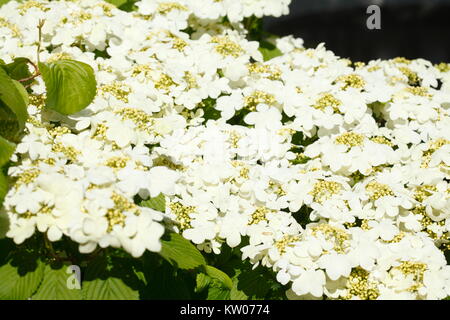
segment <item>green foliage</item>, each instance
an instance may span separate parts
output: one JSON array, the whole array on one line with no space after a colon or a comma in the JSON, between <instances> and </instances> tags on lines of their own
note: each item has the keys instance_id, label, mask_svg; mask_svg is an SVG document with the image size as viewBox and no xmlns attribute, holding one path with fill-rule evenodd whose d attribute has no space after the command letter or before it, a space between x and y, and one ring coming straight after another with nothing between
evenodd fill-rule
<instances>
[{"instance_id":1,"label":"green foliage","mask_svg":"<svg viewBox=\"0 0 450 320\"><path fill-rule=\"evenodd\" d=\"M249 267L244 269L237 269L235 279L237 283L237 289L243 293L247 296L253 299L264 299L270 289L270 285L268 280L265 275L265 270L251 270Z\"/></svg>"},{"instance_id":2,"label":"green foliage","mask_svg":"<svg viewBox=\"0 0 450 320\"><path fill-rule=\"evenodd\" d=\"M125 284L122 279L118 278L110 277L105 278L98 278L87 282L83 290L84 298L88 300L138 300L139 296L138 291L132 289Z\"/></svg>"},{"instance_id":3,"label":"green foliage","mask_svg":"<svg viewBox=\"0 0 450 320\"><path fill-rule=\"evenodd\" d=\"M8 181L4 174L1 171L0 174L0 204L1 204L5 197L7 193L8 189ZM3 233L2 230L2 222L0 219L0 237L1 237ZM1 220L1 215L0 218ZM1 136L0 138L1 140Z\"/></svg>"},{"instance_id":4,"label":"green foliage","mask_svg":"<svg viewBox=\"0 0 450 320\"><path fill-rule=\"evenodd\" d=\"M217 120L221 118L221 111L215 109L216 104L216 100L211 98L207 98L200 103L202 110L203 108L204 116L205 120Z\"/></svg>"},{"instance_id":5,"label":"green foliage","mask_svg":"<svg viewBox=\"0 0 450 320\"><path fill-rule=\"evenodd\" d=\"M193 269L197 268L206 264L205 259L198 249L189 241L184 238L180 235L176 233L171 233L163 239L162 242L162 248L159 254L170 263L176 267L182 269Z\"/></svg>"},{"instance_id":6,"label":"green foliage","mask_svg":"<svg viewBox=\"0 0 450 320\"><path fill-rule=\"evenodd\" d=\"M306 226L307 225L312 222L310 219L310 214L314 210L309 207L305 205L303 205L297 212L293 213L293 216L296 221L303 227L305 228Z\"/></svg>"},{"instance_id":7,"label":"green foliage","mask_svg":"<svg viewBox=\"0 0 450 320\"><path fill-rule=\"evenodd\" d=\"M0 239L1 239L5 238L7 233L9 229L10 222L9 221L9 217L5 214L0 214ZM0 199L0 204L3 199L1 197ZM0 176L3 176L1 173ZM1 181L0 184L1 186Z\"/></svg>"},{"instance_id":8,"label":"green foliage","mask_svg":"<svg viewBox=\"0 0 450 320\"><path fill-rule=\"evenodd\" d=\"M194 278L195 274L175 267L155 254L147 254L144 258L144 272L147 285L146 286L141 295L141 299L158 300L162 299L167 300L185 300L194 298L192 289L194 286Z\"/></svg>"},{"instance_id":9,"label":"green foliage","mask_svg":"<svg viewBox=\"0 0 450 320\"><path fill-rule=\"evenodd\" d=\"M127 12L135 11L137 8L135 5L135 3L139 0L105 0L108 2L116 6L120 9Z\"/></svg>"},{"instance_id":10,"label":"green foliage","mask_svg":"<svg viewBox=\"0 0 450 320\"><path fill-rule=\"evenodd\" d=\"M5 139L0 136L0 167L6 164L9 160L13 153L15 149L15 144L12 143Z\"/></svg>"},{"instance_id":11,"label":"green foliage","mask_svg":"<svg viewBox=\"0 0 450 320\"><path fill-rule=\"evenodd\" d=\"M52 244L43 240L43 235L36 235L18 247L10 240L0 240L0 278L2 282L0 289L0 299L65 300L126 300L149 299L200 299L219 300L278 299L282 297L284 288L276 288L273 274L261 267L253 271L250 263L241 261L238 249L232 250L228 248L223 248L223 255L202 254L188 241L176 234L169 234L164 246L171 247L162 251L166 258L161 254L146 252L142 258L136 259L121 249L102 249L88 255L79 254L76 246L69 246L66 238ZM68 268L71 264L81 266L81 289L75 288L70 289L69 285L74 276ZM39 246L43 241L45 246ZM194 258L188 257L194 254Z\"/></svg>"},{"instance_id":12,"label":"green foliage","mask_svg":"<svg viewBox=\"0 0 450 320\"><path fill-rule=\"evenodd\" d=\"M282 55L282 52L272 43L266 40L261 40L259 50L262 54L265 62L266 61L267 61Z\"/></svg>"},{"instance_id":13,"label":"green foliage","mask_svg":"<svg viewBox=\"0 0 450 320\"><path fill-rule=\"evenodd\" d=\"M249 298L243 291L238 289L238 283L237 279L234 279L233 284L233 286L230 292L230 299L233 300L249 300Z\"/></svg>"},{"instance_id":14,"label":"green foliage","mask_svg":"<svg viewBox=\"0 0 450 320\"><path fill-rule=\"evenodd\" d=\"M260 45L259 50L262 54L265 62L281 55L283 53L278 49L274 43L278 37L269 33L264 31L263 19L252 16L251 17L245 18L243 22L244 26L247 30L248 34L247 38L251 41L258 41Z\"/></svg>"},{"instance_id":15,"label":"green foliage","mask_svg":"<svg viewBox=\"0 0 450 320\"><path fill-rule=\"evenodd\" d=\"M138 277L133 272L133 268L127 268L127 265L123 258L114 258L102 255L89 263L85 273L86 273L85 278L82 284L82 291L84 299L91 300L135 300L139 299L139 292L137 287L139 282Z\"/></svg>"},{"instance_id":16,"label":"green foliage","mask_svg":"<svg viewBox=\"0 0 450 320\"><path fill-rule=\"evenodd\" d=\"M205 266L202 273L197 274L196 281L196 292L204 293L204 297L208 300L227 300L231 299L231 294L233 290L233 281L227 274L220 270L214 267L210 266Z\"/></svg>"},{"instance_id":17,"label":"green foliage","mask_svg":"<svg viewBox=\"0 0 450 320\"><path fill-rule=\"evenodd\" d=\"M297 131L292 137L292 144L299 146L302 146L303 148L313 143L318 140L318 137L312 136L314 137L307 137L302 133L304 132Z\"/></svg>"},{"instance_id":18,"label":"green foliage","mask_svg":"<svg viewBox=\"0 0 450 320\"><path fill-rule=\"evenodd\" d=\"M15 58L12 63L8 64L0 65L1 69L2 67L10 77L11 78L18 81L20 80L23 81L23 84L26 85L30 84L32 81L32 79L25 81L22 80L33 77L29 70L28 65L30 63L29 59L20 57L19 58Z\"/></svg>"},{"instance_id":19,"label":"green foliage","mask_svg":"<svg viewBox=\"0 0 450 320\"><path fill-rule=\"evenodd\" d=\"M6 194L8 183L1 170L8 162L15 149L15 142L19 142L28 117L27 109L29 101L28 92L25 87L31 84L41 71L47 90L47 107L66 115L80 111L89 105L96 95L96 82L93 69L88 64L72 60L61 60L50 64L39 63L40 72L28 58L15 58L12 63L6 64L0 58L0 206ZM32 76L28 68L28 64L32 64L35 68L36 73Z\"/></svg>"},{"instance_id":20,"label":"green foliage","mask_svg":"<svg viewBox=\"0 0 450 320\"><path fill-rule=\"evenodd\" d=\"M31 300L81 300L82 298L81 289L69 289L67 284L70 274L67 273L68 265L61 265L56 267L50 265L46 265L44 270L44 274L42 282L37 292L32 296Z\"/></svg>"},{"instance_id":21,"label":"green foliage","mask_svg":"<svg viewBox=\"0 0 450 320\"><path fill-rule=\"evenodd\" d=\"M208 300L230 300L230 291L228 288L224 287L222 283L213 280L210 285L208 289L207 301Z\"/></svg>"},{"instance_id":22,"label":"green foliage","mask_svg":"<svg viewBox=\"0 0 450 320\"><path fill-rule=\"evenodd\" d=\"M165 212L165 196L162 194L161 194L156 197L143 201L140 204L141 206L150 208L156 210L156 211Z\"/></svg>"},{"instance_id":23,"label":"green foliage","mask_svg":"<svg viewBox=\"0 0 450 320\"><path fill-rule=\"evenodd\" d=\"M200 292L208 288L208 287L211 282L211 277L210 277L204 273L198 273L196 277L196 289L195 287L196 292Z\"/></svg>"},{"instance_id":24,"label":"green foliage","mask_svg":"<svg viewBox=\"0 0 450 320\"><path fill-rule=\"evenodd\" d=\"M243 21L244 28L247 29L248 33L248 39L252 41L260 41L263 35L263 20L260 18L255 17L257 16L252 16L245 18Z\"/></svg>"},{"instance_id":25,"label":"green foliage","mask_svg":"<svg viewBox=\"0 0 450 320\"><path fill-rule=\"evenodd\" d=\"M107 0L105 1L118 7L119 7L127 3L129 1L125 0Z\"/></svg>"},{"instance_id":26,"label":"green foliage","mask_svg":"<svg viewBox=\"0 0 450 320\"><path fill-rule=\"evenodd\" d=\"M207 275L213 279L220 281L226 288L231 290L233 286L233 282L229 276L227 274L220 270L212 266L207 265L203 268L206 270L204 270Z\"/></svg>"},{"instance_id":27,"label":"green foliage","mask_svg":"<svg viewBox=\"0 0 450 320\"><path fill-rule=\"evenodd\" d=\"M47 107L65 115L76 113L87 107L92 101L96 94L96 82L93 69L88 65L79 61L69 60L60 60L50 63L40 63L38 65L45 83L47 94L46 105Z\"/></svg>"},{"instance_id":28,"label":"green foliage","mask_svg":"<svg viewBox=\"0 0 450 320\"><path fill-rule=\"evenodd\" d=\"M230 289L225 286L219 279L215 279L211 277L204 273L198 273L196 279L196 287L195 291L201 294L202 299L213 300L229 300L231 296Z\"/></svg>"},{"instance_id":29,"label":"green foliage","mask_svg":"<svg viewBox=\"0 0 450 320\"><path fill-rule=\"evenodd\" d=\"M248 300L271 299L285 299L285 292L287 288L281 285L276 281L276 277L274 273L266 268L260 266L255 269L248 261L242 261L239 248L232 249L224 246L220 255L208 255L207 258L209 264L219 269L231 279L232 283L231 288L222 282L206 274L197 278L197 290L208 291L208 298L221 298L225 297L232 300ZM245 238L241 246L246 246L247 241ZM203 288L198 285L203 283ZM201 278L206 276L206 280Z\"/></svg>"},{"instance_id":30,"label":"green foliage","mask_svg":"<svg viewBox=\"0 0 450 320\"><path fill-rule=\"evenodd\" d=\"M16 142L20 140L20 132L19 127L20 125L14 112L4 103L0 100L0 136L11 142Z\"/></svg>"},{"instance_id":31,"label":"green foliage","mask_svg":"<svg viewBox=\"0 0 450 320\"><path fill-rule=\"evenodd\" d=\"M0 267L0 277L1 281L0 290L0 300L24 300L30 298L39 286L43 278L45 267L38 254L35 250L26 249L19 252L12 252L9 256L5 258Z\"/></svg>"},{"instance_id":32,"label":"green foliage","mask_svg":"<svg viewBox=\"0 0 450 320\"><path fill-rule=\"evenodd\" d=\"M18 247L10 240L0 240L0 299L70 300L198 299L225 300L231 299L242 300L282 296L282 290L273 285L274 275L264 269L251 270L251 265L241 261L239 248L231 249L225 246L221 255L206 254L199 251L196 246L179 234L172 232L162 238L162 250L158 253L146 252L142 258L136 259L119 249L100 249L89 255L79 253L77 245L66 238L52 244L41 234L37 234ZM5 175L7 166L24 129L27 118L28 94L33 91L29 88L37 76L42 76L46 87L46 107L65 115L76 113L88 106L95 97L97 85L93 69L87 64L72 60L60 60L53 62L39 62L37 66L27 58L17 58L7 65L0 58L0 206L8 188L8 181ZM281 53L272 43L262 38L262 20L252 17L244 21L250 32L248 37L260 42L265 61L277 56ZM205 120L220 119L220 111L215 109L216 100L208 97L197 107L203 109ZM165 196L161 194L147 200L137 199L137 204L165 213ZM68 288L69 281L75 277L68 268L72 264L81 267L81 288ZM123 11L135 11L135 0L108 0ZM7 233L9 221L7 215L0 213L0 237ZM241 123L248 112L244 110L230 120ZM106 51L95 51L97 57L107 57ZM30 72L30 65L34 67L34 74ZM0 6L8 1L0 0Z\"/></svg>"},{"instance_id":33,"label":"green foliage","mask_svg":"<svg viewBox=\"0 0 450 320\"><path fill-rule=\"evenodd\" d=\"M28 94L23 86L17 81L11 78L5 70L4 68L0 68L0 100L14 113L19 124L19 128L21 131L24 127L25 122L28 116L27 112L28 98Z\"/></svg>"}]
</instances>

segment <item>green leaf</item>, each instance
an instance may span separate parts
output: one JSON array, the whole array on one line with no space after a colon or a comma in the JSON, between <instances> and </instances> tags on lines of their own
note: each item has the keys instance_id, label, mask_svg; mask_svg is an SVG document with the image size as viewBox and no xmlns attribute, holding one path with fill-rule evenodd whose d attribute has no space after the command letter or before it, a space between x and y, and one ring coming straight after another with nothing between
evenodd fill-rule
<instances>
[{"instance_id":1,"label":"green leaf","mask_svg":"<svg viewBox=\"0 0 450 320\"><path fill-rule=\"evenodd\" d=\"M139 1L137 0L127 0L126 2L118 7L119 9L128 12L135 11L139 8L134 4Z\"/></svg>"},{"instance_id":2,"label":"green leaf","mask_svg":"<svg viewBox=\"0 0 450 320\"><path fill-rule=\"evenodd\" d=\"M231 289L232 289L233 285L233 281L231 279L227 274L220 270L212 266L207 265L206 267L205 265L205 273L212 278L215 279L219 280L226 288Z\"/></svg>"},{"instance_id":3,"label":"green leaf","mask_svg":"<svg viewBox=\"0 0 450 320\"><path fill-rule=\"evenodd\" d=\"M31 72L30 72L28 67L29 61L29 59L20 57L22 58L15 58L13 62L8 64L6 64L1 66L13 80L20 80L28 78L32 76ZM23 83L26 85L33 81L29 80Z\"/></svg>"},{"instance_id":4,"label":"green leaf","mask_svg":"<svg viewBox=\"0 0 450 320\"><path fill-rule=\"evenodd\" d=\"M0 0L0 7L5 4L9 2L10 1L12 0Z\"/></svg>"},{"instance_id":5,"label":"green leaf","mask_svg":"<svg viewBox=\"0 0 450 320\"><path fill-rule=\"evenodd\" d=\"M90 300L139 300L139 293L126 285L121 279L117 278L108 278L106 279L98 279L90 281L85 284L85 289L83 289L85 299Z\"/></svg>"},{"instance_id":6,"label":"green leaf","mask_svg":"<svg viewBox=\"0 0 450 320\"><path fill-rule=\"evenodd\" d=\"M169 233L168 239L162 240L162 248L159 254L169 262L173 265L179 268L184 269L194 269L203 265L207 265L205 259L198 249L189 241L184 238L180 235L176 233Z\"/></svg>"},{"instance_id":7,"label":"green leaf","mask_svg":"<svg viewBox=\"0 0 450 320\"><path fill-rule=\"evenodd\" d=\"M193 292L194 284L190 285L189 280L185 273L187 272L180 269L176 269L166 261L162 260L162 263L157 268L150 271L146 271L147 285L143 294L142 298L152 300L184 300L191 299L191 293Z\"/></svg>"},{"instance_id":8,"label":"green leaf","mask_svg":"<svg viewBox=\"0 0 450 320\"><path fill-rule=\"evenodd\" d=\"M0 67L0 100L2 100L8 108L10 108L15 114L19 123L20 130L23 130L25 122L28 116L27 110L28 100L28 94L25 89L18 81L11 79L4 69Z\"/></svg>"},{"instance_id":9,"label":"green leaf","mask_svg":"<svg viewBox=\"0 0 450 320\"><path fill-rule=\"evenodd\" d=\"M45 267L43 280L38 290L34 296L33 294L32 300L81 300L82 298L81 289L69 289L68 284L69 277L74 276L70 271L68 274L67 270L68 266L65 265L58 269L53 269L49 264Z\"/></svg>"},{"instance_id":10,"label":"green leaf","mask_svg":"<svg viewBox=\"0 0 450 320\"><path fill-rule=\"evenodd\" d=\"M129 286L126 277L132 275L133 271L122 268L121 272L117 272L114 264L109 264L106 257L99 257L90 263L87 268L85 280L82 283L82 294L86 300L139 300L139 291Z\"/></svg>"},{"instance_id":11,"label":"green leaf","mask_svg":"<svg viewBox=\"0 0 450 320\"><path fill-rule=\"evenodd\" d=\"M0 290L0 300L24 300L30 298L37 289L42 280L44 272L44 263L39 259L35 253L27 252L21 252L14 255L3 264L0 268L0 277L1 281Z\"/></svg>"},{"instance_id":12,"label":"green leaf","mask_svg":"<svg viewBox=\"0 0 450 320\"><path fill-rule=\"evenodd\" d=\"M107 0L105 1L116 6L117 7L119 7L127 3L127 0Z\"/></svg>"},{"instance_id":13,"label":"green leaf","mask_svg":"<svg viewBox=\"0 0 450 320\"><path fill-rule=\"evenodd\" d=\"M5 139L0 136L0 167L7 163L10 159L13 153L14 153L15 147L16 147L14 143L12 143Z\"/></svg>"},{"instance_id":14,"label":"green leaf","mask_svg":"<svg viewBox=\"0 0 450 320\"><path fill-rule=\"evenodd\" d=\"M259 50L262 54L265 62L279 56L282 56L282 52L272 43L268 41L264 40L261 40Z\"/></svg>"},{"instance_id":15,"label":"green leaf","mask_svg":"<svg viewBox=\"0 0 450 320\"><path fill-rule=\"evenodd\" d=\"M195 290L196 292L200 292L204 290L208 287L211 282L211 278L207 275L204 273L198 273L196 277L196 286Z\"/></svg>"},{"instance_id":16,"label":"green leaf","mask_svg":"<svg viewBox=\"0 0 450 320\"><path fill-rule=\"evenodd\" d=\"M0 174L0 208L8 190L8 181L7 179L1 171ZM2 220L3 215L0 214L0 239L1 238L4 232L2 225L4 221Z\"/></svg>"},{"instance_id":17,"label":"green leaf","mask_svg":"<svg viewBox=\"0 0 450 320\"><path fill-rule=\"evenodd\" d=\"M233 300L247 300L249 299L247 295L242 291L237 288L238 284L237 280L233 282L233 287L230 292L230 299Z\"/></svg>"},{"instance_id":18,"label":"green leaf","mask_svg":"<svg viewBox=\"0 0 450 320\"><path fill-rule=\"evenodd\" d=\"M271 288L270 282L266 274L266 270L262 270L258 267L257 269L253 270L247 268L239 273L236 278L237 282L236 290L235 294L239 294L240 295L244 294L252 299L264 299L267 294ZM240 294L239 291L243 291Z\"/></svg>"},{"instance_id":19,"label":"green leaf","mask_svg":"<svg viewBox=\"0 0 450 320\"><path fill-rule=\"evenodd\" d=\"M233 256L218 267L232 277L233 285L230 295L232 300L252 300L265 299L269 300L285 298L285 292L288 288L280 285L276 279L276 274L272 271L261 266L259 266L255 269L253 269L253 265L246 260L242 261L241 257L236 255L240 252L237 248L233 251ZM247 242L249 240L244 237L243 242Z\"/></svg>"},{"instance_id":20,"label":"green leaf","mask_svg":"<svg viewBox=\"0 0 450 320\"><path fill-rule=\"evenodd\" d=\"M209 300L229 300L231 296L231 290L233 287L233 282L229 276L220 270L212 266L208 265L203 268L204 273L198 273L196 280L196 292L203 292L207 289L206 296L205 298Z\"/></svg>"},{"instance_id":21,"label":"green leaf","mask_svg":"<svg viewBox=\"0 0 450 320\"><path fill-rule=\"evenodd\" d=\"M150 208L156 210L156 211L165 212L165 197L163 194L159 194L157 197L151 198L140 203L141 206Z\"/></svg>"},{"instance_id":22,"label":"green leaf","mask_svg":"<svg viewBox=\"0 0 450 320\"><path fill-rule=\"evenodd\" d=\"M203 109L204 115L205 120L216 120L220 118L221 116L221 111L215 109L216 104L216 100L209 97L205 99L199 104L199 108ZM223 73L222 73L222 77L223 77Z\"/></svg>"},{"instance_id":23,"label":"green leaf","mask_svg":"<svg viewBox=\"0 0 450 320\"><path fill-rule=\"evenodd\" d=\"M4 102L0 100L0 136L11 142L18 142L21 140L20 137L22 133L19 122L15 114Z\"/></svg>"},{"instance_id":24,"label":"green leaf","mask_svg":"<svg viewBox=\"0 0 450 320\"><path fill-rule=\"evenodd\" d=\"M215 280L215 282L213 279L213 284L209 287L208 292L207 300L229 300L230 298L230 290L222 285L219 281Z\"/></svg>"},{"instance_id":25,"label":"green leaf","mask_svg":"<svg viewBox=\"0 0 450 320\"><path fill-rule=\"evenodd\" d=\"M0 239L1 239L5 238L10 226L9 218L7 214L5 213L0 213ZM2 204L3 199L0 199L0 207ZM0 176L3 176L1 173ZM1 181L0 182L1 185ZM1 177L0 179L1 180Z\"/></svg>"},{"instance_id":26,"label":"green leaf","mask_svg":"<svg viewBox=\"0 0 450 320\"><path fill-rule=\"evenodd\" d=\"M8 239L1 239L0 242L0 266L5 264L6 262L6 260L9 256L11 251L16 248L16 244L14 243L12 239L6 238Z\"/></svg>"},{"instance_id":27,"label":"green leaf","mask_svg":"<svg viewBox=\"0 0 450 320\"><path fill-rule=\"evenodd\" d=\"M92 101L96 94L96 82L94 72L91 66L82 62L71 60L60 60L49 63L39 63L39 68L45 83L47 93L46 106L51 109L65 115L76 113L87 107Z\"/></svg>"}]
</instances>

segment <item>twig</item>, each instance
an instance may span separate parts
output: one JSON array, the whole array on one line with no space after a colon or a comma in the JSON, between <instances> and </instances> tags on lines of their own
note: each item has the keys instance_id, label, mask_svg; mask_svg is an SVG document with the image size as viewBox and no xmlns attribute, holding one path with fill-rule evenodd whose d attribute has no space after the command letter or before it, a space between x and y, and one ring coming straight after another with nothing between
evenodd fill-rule
<instances>
[{"instance_id":1,"label":"twig","mask_svg":"<svg viewBox=\"0 0 450 320\"><path fill-rule=\"evenodd\" d=\"M35 73L31 76L23 79L17 80L20 82L26 82L34 79L40 75L41 74L39 69L37 65L31 61L32 60L27 59L27 62L31 64L35 70Z\"/></svg>"},{"instance_id":2,"label":"twig","mask_svg":"<svg viewBox=\"0 0 450 320\"><path fill-rule=\"evenodd\" d=\"M38 65L40 62L40 53L41 49L42 33L42 29L44 25L45 21L46 20L41 19L39 20L38 29L38 42L37 53L37 57Z\"/></svg>"}]
</instances>

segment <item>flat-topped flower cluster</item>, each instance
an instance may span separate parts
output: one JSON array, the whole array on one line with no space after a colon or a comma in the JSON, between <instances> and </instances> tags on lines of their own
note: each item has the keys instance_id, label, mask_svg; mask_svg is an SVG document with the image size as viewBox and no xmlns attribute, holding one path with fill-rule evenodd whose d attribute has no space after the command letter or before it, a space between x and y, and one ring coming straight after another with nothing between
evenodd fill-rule
<instances>
[{"instance_id":1,"label":"flat-topped flower cluster","mask_svg":"<svg viewBox=\"0 0 450 320\"><path fill-rule=\"evenodd\" d=\"M94 67L98 84L97 97L87 109L68 117L44 109L45 89L43 81L33 84L25 136L19 144L8 173L14 182L2 207L2 218L10 221L6 235L19 244L39 231L55 242L65 236L78 243L81 252L88 253L99 247L121 247L137 258L146 250L160 251L160 239L166 229L175 230L205 251L220 254L222 246L241 247L242 258L276 271L279 283L289 286L288 299L441 299L450 295L450 269L444 253L450 249L450 65L435 65L425 60L396 59L363 63L339 58L323 46L304 48L302 40L286 36L275 41L282 55L265 62L257 41L249 41L243 21L244 17L287 14L290 0L228 0L140 1L135 12L128 13L100 0L11 2L0 8L0 57L7 63L19 55L36 60L38 21L45 18L40 59L47 62L66 58L80 60ZM140 206L138 200L161 195L167 200L165 213Z\"/></svg>"}]
</instances>

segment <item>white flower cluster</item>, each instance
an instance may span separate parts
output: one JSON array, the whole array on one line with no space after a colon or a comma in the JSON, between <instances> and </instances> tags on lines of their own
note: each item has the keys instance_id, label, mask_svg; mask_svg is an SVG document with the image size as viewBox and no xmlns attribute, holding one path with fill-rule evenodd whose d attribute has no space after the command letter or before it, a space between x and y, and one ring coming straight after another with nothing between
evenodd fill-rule
<instances>
[{"instance_id":1,"label":"white flower cluster","mask_svg":"<svg viewBox=\"0 0 450 320\"><path fill-rule=\"evenodd\" d=\"M225 17L231 22L239 22L248 17L255 16L259 18L266 16L273 16L278 17L289 13L289 5L292 0L244 0L240 1L232 0L179 0L171 2L163 0L142 0L137 4L140 13L148 16L156 14L155 22L164 24L168 22L179 25L183 24L186 17L192 14L198 19L204 21L221 19Z\"/></svg>"},{"instance_id":2,"label":"white flower cluster","mask_svg":"<svg viewBox=\"0 0 450 320\"><path fill-rule=\"evenodd\" d=\"M80 244L81 252L91 252L97 247L123 247L137 258L147 249L158 252L164 228L176 230L203 250L219 254L223 243L231 247L242 245L243 258L275 270L279 283L290 284L289 299L441 299L450 295L450 269L443 252L450 249L450 65L402 58L365 64L339 58L321 45L314 49L305 49L302 40L287 36L276 41L283 55L265 62L256 42L248 41L241 20L247 16L280 15L287 12L288 1L263 0L181 1L138 1L138 12L125 13L102 1L33 1L9 3L0 8L0 57L8 62L18 55L35 59L38 20L44 18L42 62L70 58L89 63L96 71L99 92L91 106L76 115L64 117L43 109L45 88L42 82L34 85L26 136L18 147L9 174L16 180L5 201L3 211L11 223L7 235L20 244L37 230L45 233L52 242L65 235ZM135 198L155 197L162 193L166 199L165 214L136 205Z\"/></svg>"}]
</instances>

